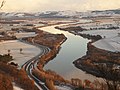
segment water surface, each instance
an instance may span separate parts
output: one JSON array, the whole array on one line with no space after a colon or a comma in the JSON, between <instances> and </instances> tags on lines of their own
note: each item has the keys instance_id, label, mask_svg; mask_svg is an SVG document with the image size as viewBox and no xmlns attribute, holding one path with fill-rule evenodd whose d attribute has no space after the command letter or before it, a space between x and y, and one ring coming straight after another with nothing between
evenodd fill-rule
<instances>
[{"instance_id":1,"label":"water surface","mask_svg":"<svg viewBox=\"0 0 120 90\"><path fill-rule=\"evenodd\" d=\"M41 28L39 29L43 29L41 30L45 31L55 34L59 34L63 33L67 38L67 39L61 46L60 52L59 52L57 56L44 67L44 69L50 69L54 71L65 78L66 79L70 80L72 78L78 78L82 80L87 79L91 80L92 81L96 79L96 77L91 76L93 75L87 74L81 70L75 67L73 63L73 61L85 55L87 50L87 43L90 41L87 39L85 39L80 36L74 35L66 31L63 31L53 28L58 25L53 25L55 26L49 26Z\"/></svg>"}]
</instances>

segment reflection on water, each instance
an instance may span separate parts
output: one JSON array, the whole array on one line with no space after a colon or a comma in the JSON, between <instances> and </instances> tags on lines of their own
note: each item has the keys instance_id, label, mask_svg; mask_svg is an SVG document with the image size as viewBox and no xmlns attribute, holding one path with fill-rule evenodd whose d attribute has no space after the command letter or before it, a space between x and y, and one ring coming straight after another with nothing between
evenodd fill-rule
<instances>
[{"instance_id":1,"label":"reflection on water","mask_svg":"<svg viewBox=\"0 0 120 90\"><path fill-rule=\"evenodd\" d=\"M43 68L48 69L50 69L56 72L62 76L66 79L70 80L72 78L80 78L82 80L86 79L93 80L96 78L92 76L88 74L87 74L79 69L78 69L73 65L73 61L81 57L86 54L87 48L87 43L89 42L88 40L83 38L79 36L76 36L70 33L65 31L61 31L57 29L53 28L57 25L53 26L51 26L40 28L43 30L51 33L58 34L63 33L67 38L66 42L64 42L61 46L61 48L59 54Z\"/></svg>"}]
</instances>

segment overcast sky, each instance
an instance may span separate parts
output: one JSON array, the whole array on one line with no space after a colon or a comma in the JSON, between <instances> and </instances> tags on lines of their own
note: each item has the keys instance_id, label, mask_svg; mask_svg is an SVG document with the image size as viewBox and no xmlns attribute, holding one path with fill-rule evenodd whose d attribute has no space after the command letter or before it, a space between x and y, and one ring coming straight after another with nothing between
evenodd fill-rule
<instances>
[{"instance_id":1,"label":"overcast sky","mask_svg":"<svg viewBox=\"0 0 120 90\"><path fill-rule=\"evenodd\" d=\"M58 10L65 10L80 11L95 10L113 9L115 9L120 8L120 0L5 0L6 2L3 8L2 7L2 11L9 11L7 12L11 11L10 12L17 11L21 11L34 12L32 11L36 12L41 11Z\"/></svg>"}]
</instances>

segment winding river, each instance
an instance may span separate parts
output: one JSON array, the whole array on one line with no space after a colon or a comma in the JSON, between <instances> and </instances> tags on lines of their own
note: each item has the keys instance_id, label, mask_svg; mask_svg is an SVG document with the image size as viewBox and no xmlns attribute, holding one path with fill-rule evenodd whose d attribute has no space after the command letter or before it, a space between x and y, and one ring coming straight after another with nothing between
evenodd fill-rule
<instances>
[{"instance_id":1,"label":"winding river","mask_svg":"<svg viewBox=\"0 0 120 90\"><path fill-rule=\"evenodd\" d=\"M58 74L64 77L65 79L70 80L72 78L78 78L82 80L87 79L92 81L96 79L97 78L89 74L87 74L81 70L75 67L73 63L73 61L85 55L87 50L87 43L90 41L87 39L85 39L80 36L74 35L66 31L62 31L54 28L56 26L61 26L59 25L55 25L53 26L49 26L41 28L40 28L41 30L49 32L55 34L59 34L63 33L67 38L67 39L61 46L60 52L58 53L56 57L45 66L44 69L51 69L51 70L56 72Z\"/></svg>"}]
</instances>

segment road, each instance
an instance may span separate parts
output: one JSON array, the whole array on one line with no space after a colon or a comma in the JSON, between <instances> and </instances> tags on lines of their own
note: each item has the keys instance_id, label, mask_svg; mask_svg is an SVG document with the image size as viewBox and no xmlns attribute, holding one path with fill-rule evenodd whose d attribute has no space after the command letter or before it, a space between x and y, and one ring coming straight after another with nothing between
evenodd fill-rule
<instances>
[{"instance_id":1,"label":"road","mask_svg":"<svg viewBox=\"0 0 120 90\"><path fill-rule=\"evenodd\" d=\"M25 41L21 39L20 40L20 41L25 43L33 45L39 48L42 52L41 52L36 56L32 58L23 65L22 64L22 68L24 68L24 69L27 73L29 78L33 80L34 80L35 85L37 86L39 90L49 90L46 86L44 82L40 81L37 77L32 74L33 67L35 69L39 69L37 68L37 64L41 56L49 52L50 49L47 47L37 44L33 43L33 44Z\"/></svg>"}]
</instances>

